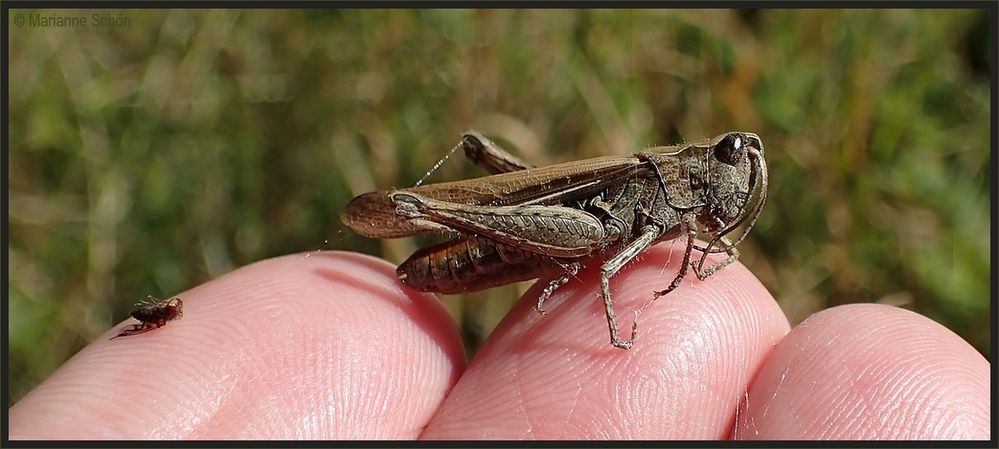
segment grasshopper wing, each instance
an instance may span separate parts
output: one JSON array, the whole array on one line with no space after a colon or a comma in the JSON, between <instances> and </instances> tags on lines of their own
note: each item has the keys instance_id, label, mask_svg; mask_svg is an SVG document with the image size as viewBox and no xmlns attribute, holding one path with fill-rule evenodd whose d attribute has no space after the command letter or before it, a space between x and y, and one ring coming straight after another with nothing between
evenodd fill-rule
<instances>
[{"instance_id":1,"label":"grasshopper wing","mask_svg":"<svg viewBox=\"0 0 999 449\"><path fill-rule=\"evenodd\" d=\"M460 181L432 184L404 190L437 200L473 205L513 205L534 202L538 204L556 204L567 200L588 198L611 185L629 177L641 176L646 169L642 161L635 157L602 157ZM394 238L427 233L441 232L440 226L418 220L406 220L396 214L396 205L388 196L396 190L386 190L367 193L356 197L347 204L341 215L342 222L358 233L369 238Z\"/></svg>"}]
</instances>

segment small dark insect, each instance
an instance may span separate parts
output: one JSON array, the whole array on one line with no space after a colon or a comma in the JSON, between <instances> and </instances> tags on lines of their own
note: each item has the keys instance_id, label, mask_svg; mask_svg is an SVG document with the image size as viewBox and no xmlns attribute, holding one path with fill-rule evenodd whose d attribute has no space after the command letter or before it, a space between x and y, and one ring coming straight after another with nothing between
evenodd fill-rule
<instances>
[{"instance_id":1,"label":"small dark insect","mask_svg":"<svg viewBox=\"0 0 999 449\"><path fill-rule=\"evenodd\" d=\"M140 321L140 323L131 325L131 327L124 329L117 335L111 338L111 340L119 337L137 335L156 329L163 326L169 321L181 318L183 315L183 301L178 297L162 300L149 295L143 300L139 301L136 305L136 309L132 311L130 315L135 319Z\"/></svg>"},{"instance_id":2,"label":"small dark insect","mask_svg":"<svg viewBox=\"0 0 999 449\"><path fill-rule=\"evenodd\" d=\"M624 349L631 348L637 335L637 321L633 322L630 339L621 336L610 292L610 280L620 269L658 241L685 240L683 261L674 280L663 290L653 292L652 301L676 289L690 270L702 281L738 258L737 247L758 219L766 199L768 177L761 137L750 132L729 132L708 140L667 147L650 148L628 157L602 157L536 168L511 155L478 132L469 131L458 144L469 159L495 174L480 178L367 193L354 198L342 212L342 221L359 234L376 239L438 233L453 239L418 251L396 269L401 282L416 290L449 293L479 290L507 283L555 275L538 299L536 311L544 314L544 302L586 264L601 254L611 256L601 264L601 289L612 346ZM711 253L726 253L726 258L705 268L706 256ZM710 240L706 247L693 243L699 234ZM736 229L745 224L747 229L732 241Z\"/></svg>"}]
</instances>

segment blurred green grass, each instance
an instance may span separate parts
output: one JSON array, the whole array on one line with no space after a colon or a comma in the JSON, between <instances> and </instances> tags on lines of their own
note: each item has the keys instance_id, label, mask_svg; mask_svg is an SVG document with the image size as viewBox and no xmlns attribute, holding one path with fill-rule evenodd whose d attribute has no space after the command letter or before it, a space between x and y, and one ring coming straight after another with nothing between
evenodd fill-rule
<instances>
[{"instance_id":1,"label":"blurred green grass","mask_svg":"<svg viewBox=\"0 0 999 449\"><path fill-rule=\"evenodd\" d=\"M10 27L9 341L11 402L18 399L85 344L127 316L131 303L148 294L168 296L262 258L321 248L358 250L400 262L416 247L413 241L367 241L340 225L338 212L353 195L377 188L412 185L471 128L481 129L537 165L635 150L737 130L756 131L765 141L771 178L769 203L743 249L742 261L762 279L794 323L830 305L880 301L912 308L948 326L986 354L989 350L989 52L987 11L930 10L681 10L171 11L129 10L129 26L112 29ZM525 286L515 285L443 300L462 325L470 350L492 329ZM483 174L458 157L446 163L430 182ZM64 10L15 13L91 14Z\"/></svg>"}]
</instances>

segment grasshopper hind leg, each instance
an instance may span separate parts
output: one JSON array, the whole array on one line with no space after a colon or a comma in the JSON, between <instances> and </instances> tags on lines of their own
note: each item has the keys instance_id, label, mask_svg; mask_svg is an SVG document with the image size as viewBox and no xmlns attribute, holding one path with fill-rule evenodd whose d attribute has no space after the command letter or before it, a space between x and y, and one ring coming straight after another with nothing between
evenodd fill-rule
<instances>
[{"instance_id":1,"label":"grasshopper hind leg","mask_svg":"<svg viewBox=\"0 0 999 449\"><path fill-rule=\"evenodd\" d=\"M460 144L467 158L484 169L493 174L505 173L529 169L533 166L508 152L492 141L477 131L471 130L462 135Z\"/></svg>"}]
</instances>

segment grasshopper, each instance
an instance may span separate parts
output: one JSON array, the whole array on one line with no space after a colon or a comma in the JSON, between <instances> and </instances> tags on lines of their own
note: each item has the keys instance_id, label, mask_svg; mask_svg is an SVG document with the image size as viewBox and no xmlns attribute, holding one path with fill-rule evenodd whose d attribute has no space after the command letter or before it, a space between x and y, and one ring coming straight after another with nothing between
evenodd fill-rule
<instances>
[{"instance_id":1,"label":"grasshopper","mask_svg":"<svg viewBox=\"0 0 999 449\"><path fill-rule=\"evenodd\" d=\"M611 256L601 266L600 281L612 346L630 350L637 336L637 314L628 339L621 338L609 286L610 279L629 262L657 242L686 238L683 262L674 280L663 290L653 292L652 302L677 288L690 268L702 281L738 258L736 246L746 237L759 216L767 196L767 172L762 141L755 133L729 132L710 140L674 146L650 148L627 157L602 157L536 168L513 156L476 131L465 132L458 144L470 160L494 174L480 178L368 193L355 197L342 211L341 220L354 231L369 238L395 238L436 232L451 236L452 240L419 250L397 268L400 281L415 290L450 294L471 291L547 276L555 276L539 296L535 310L544 315L544 302L589 260L605 255ZM727 253L727 257L705 269L707 253ZM734 242L726 236L748 220L747 228ZM704 248L694 242L699 233L710 237ZM691 259L694 248L702 253L697 261Z\"/></svg>"}]
</instances>

